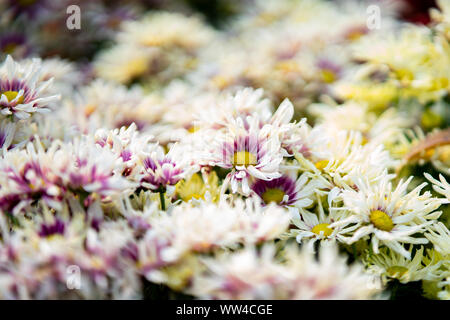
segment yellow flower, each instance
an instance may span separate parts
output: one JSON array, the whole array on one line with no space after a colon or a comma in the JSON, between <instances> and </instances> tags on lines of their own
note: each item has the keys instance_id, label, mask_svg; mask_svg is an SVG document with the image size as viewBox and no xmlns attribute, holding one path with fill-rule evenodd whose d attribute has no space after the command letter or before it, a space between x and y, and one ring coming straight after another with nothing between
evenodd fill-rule
<instances>
[{"instance_id":1,"label":"yellow flower","mask_svg":"<svg viewBox=\"0 0 450 320\"><path fill-rule=\"evenodd\" d=\"M217 174L213 171L207 175L207 181L205 182L201 175L198 173L193 174L188 180L184 179L177 183L176 188L176 193L178 197L187 202L193 199L200 200L205 200L205 196L208 194L211 198L211 200L215 202L218 200L220 191L219 187Z\"/></svg>"}]
</instances>

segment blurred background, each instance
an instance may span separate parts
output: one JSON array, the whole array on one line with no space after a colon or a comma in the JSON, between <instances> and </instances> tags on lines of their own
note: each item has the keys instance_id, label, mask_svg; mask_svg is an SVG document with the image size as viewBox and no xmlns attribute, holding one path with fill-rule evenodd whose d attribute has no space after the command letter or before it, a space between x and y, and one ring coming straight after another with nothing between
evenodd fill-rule
<instances>
[{"instance_id":1,"label":"blurred background","mask_svg":"<svg viewBox=\"0 0 450 320\"><path fill-rule=\"evenodd\" d=\"M92 59L95 53L107 46L123 21L137 19L148 11L162 10L182 13L188 15L194 14L203 16L206 21L215 28L222 29L239 14L253 6L253 0L234 1L230 0L130 0L126 1L112 0L0 0L1 19L0 24L0 51L2 55L10 54L17 59L33 56L38 56L45 58L56 56L75 61L83 61ZM398 9L399 18L404 21L419 24L426 24L430 23L429 9L437 6L434 0L393 0ZM65 26L67 17L66 8L74 4L81 8L81 30L68 30Z\"/></svg>"}]
</instances>

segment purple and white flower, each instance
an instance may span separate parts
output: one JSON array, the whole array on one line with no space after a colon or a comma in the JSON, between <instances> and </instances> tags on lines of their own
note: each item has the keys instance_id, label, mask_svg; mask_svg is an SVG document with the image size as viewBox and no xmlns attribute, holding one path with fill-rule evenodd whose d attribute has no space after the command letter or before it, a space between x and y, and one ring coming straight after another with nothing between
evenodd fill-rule
<instances>
[{"instance_id":1,"label":"purple and white flower","mask_svg":"<svg viewBox=\"0 0 450 320\"><path fill-rule=\"evenodd\" d=\"M23 65L16 62L9 55L5 62L0 68L0 114L7 116L14 116L20 119L25 119L30 117L33 112L49 112L47 105L59 99L59 96L55 95L51 96L47 95L46 90L52 82L52 78L46 81L40 81L41 63L39 59L34 59L32 64Z\"/></svg>"},{"instance_id":2,"label":"purple and white flower","mask_svg":"<svg viewBox=\"0 0 450 320\"><path fill-rule=\"evenodd\" d=\"M297 173L292 171L284 174L280 177L269 181L259 179L254 182L251 188L261 199L265 205L273 202L281 206L288 206L305 207L312 204L312 200L309 198L312 194L314 190L308 183L308 174L304 172L297 180Z\"/></svg>"},{"instance_id":3,"label":"purple and white flower","mask_svg":"<svg viewBox=\"0 0 450 320\"><path fill-rule=\"evenodd\" d=\"M272 180L280 177L279 167L283 157L281 150L281 145L278 139L278 135L274 127L268 124L260 128L258 118L247 117L245 123L240 117L228 125L225 132L218 132L215 143L205 156L209 161L209 165L216 166L231 170L224 183L223 188L227 187L230 181L232 193L241 192L248 195L250 192L249 179L254 178L265 180Z\"/></svg>"}]
</instances>

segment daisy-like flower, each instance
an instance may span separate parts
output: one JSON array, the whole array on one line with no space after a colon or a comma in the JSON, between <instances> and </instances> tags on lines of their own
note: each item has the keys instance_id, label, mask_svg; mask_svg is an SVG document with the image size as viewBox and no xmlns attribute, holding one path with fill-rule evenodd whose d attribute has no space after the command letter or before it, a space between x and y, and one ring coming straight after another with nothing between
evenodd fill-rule
<instances>
[{"instance_id":1,"label":"daisy-like flower","mask_svg":"<svg viewBox=\"0 0 450 320\"><path fill-rule=\"evenodd\" d=\"M357 130L361 132L363 136L363 142L378 144L382 143L386 145L395 142L401 132L402 128L406 128L410 124L410 120L393 108L388 109L379 116L372 112L370 112L365 104L359 104L351 101L342 105L336 106L321 104L311 105L312 114L317 114L320 118L319 122L324 128L334 132L341 130Z\"/></svg>"},{"instance_id":2,"label":"daisy-like flower","mask_svg":"<svg viewBox=\"0 0 450 320\"><path fill-rule=\"evenodd\" d=\"M60 202L62 199L62 192L59 177L54 171L55 166L54 157L56 150L59 146L55 143L48 151L44 151L38 140L36 144L29 143L24 151L16 149L5 153L4 157L0 158L0 179L1 183L0 192L0 208L5 211L16 214L24 208L28 206L36 200L42 200L51 207L56 208L60 208Z\"/></svg>"},{"instance_id":3,"label":"daisy-like flower","mask_svg":"<svg viewBox=\"0 0 450 320\"><path fill-rule=\"evenodd\" d=\"M122 26L121 32L117 36L118 43L135 43L143 47L161 47L163 48L178 47L192 50L202 46L210 40L213 32L197 18L193 17L187 17L177 13L159 12L153 14L149 14L139 21L126 21Z\"/></svg>"},{"instance_id":4,"label":"daisy-like flower","mask_svg":"<svg viewBox=\"0 0 450 320\"><path fill-rule=\"evenodd\" d=\"M303 173L298 179L296 170L292 170L287 172L280 177L269 181L257 179L251 186L252 191L258 195L266 205L273 202L281 206L285 206L306 207L312 204L313 200L309 199L313 192L314 188L312 184L308 184L309 177L309 173Z\"/></svg>"},{"instance_id":5,"label":"daisy-like flower","mask_svg":"<svg viewBox=\"0 0 450 320\"><path fill-rule=\"evenodd\" d=\"M22 222L23 227L10 235L9 239L0 250L0 277L2 284L0 288L0 294L3 298L16 299L60 299L69 298L104 299L108 296L119 298L135 298L140 296L140 283L135 272L122 254L123 249L133 238L132 230L127 227L126 221L112 221L103 223L101 229L97 232L86 224L86 212L70 212L66 206L62 211L57 212L56 216L49 211L44 211L44 217L35 216L35 221L26 220ZM80 275L80 287L76 292L67 290L67 274L71 271L78 271Z\"/></svg>"},{"instance_id":6,"label":"daisy-like flower","mask_svg":"<svg viewBox=\"0 0 450 320\"><path fill-rule=\"evenodd\" d=\"M145 96L141 88L136 86L129 88L122 85L109 82L98 79L81 88L78 95L74 95L73 99L66 99L63 106L57 115L57 119L61 119L69 124L74 125L82 134L93 133L100 128L111 129L119 128L135 123L138 129L142 130L149 124L154 122L158 117L159 111L152 96Z\"/></svg>"},{"instance_id":7,"label":"daisy-like flower","mask_svg":"<svg viewBox=\"0 0 450 320\"><path fill-rule=\"evenodd\" d=\"M91 193L97 193L102 196L110 196L125 192L134 186L120 174L115 174L115 169L123 163L122 157L118 159L110 150L100 147L91 137L83 137L79 139L76 139L71 143L61 145L61 148L56 151L54 156L57 161L56 173L66 189L78 194Z\"/></svg>"},{"instance_id":8,"label":"daisy-like flower","mask_svg":"<svg viewBox=\"0 0 450 320\"><path fill-rule=\"evenodd\" d=\"M61 94L64 98L69 97L73 94L74 90L78 85L82 84L85 79L85 75L81 71L77 69L76 64L70 62L59 58L50 58L41 60L41 69L39 81L48 81L49 79L53 79L52 84L47 90L52 93ZM30 64L34 63L32 59L28 59L22 63L28 62Z\"/></svg>"},{"instance_id":9,"label":"daisy-like flower","mask_svg":"<svg viewBox=\"0 0 450 320\"><path fill-rule=\"evenodd\" d=\"M223 189L227 188L230 181L232 193L241 192L248 195L250 192L249 182L250 178L255 178L263 180L272 180L281 176L279 169L282 158L281 146L276 133L271 125L266 125L260 128L258 118L247 117L245 122L238 118L235 124L230 124L227 128L226 132L218 134L218 138L212 150L208 150L206 156L210 165L217 166L231 170L226 179L223 185Z\"/></svg>"},{"instance_id":10,"label":"daisy-like flower","mask_svg":"<svg viewBox=\"0 0 450 320\"><path fill-rule=\"evenodd\" d=\"M96 144L111 151L116 156L118 160L123 162L123 166L116 165L115 171L116 173L125 177L134 176L137 172L139 160L139 155L141 152L150 151L155 146L149 142L153 137L146 134L141 134L137 131L137 127L135 123L133 123L128 127L122 127L119 129L107 130L102 128L96 131L94 135L94 139Z\"/></svg>"},{"instance_id":11,"label":"daisy-like flower","mask_svg":"<svg viewBox=\"0 0 450 320\"><path fill-rule=\"evenodd\" d=\"M7 116L14 116L20 119L28 118L35 112L49 112L47 105L59 99L59 96L55 95L51 96L47 95L46 90L51 84L52 80L43 81L39 81L40 73L40 61L35 59L32 64L24 66L16 62L9 55L5 62L0 68L0 114Z\"/></svg>"},{"instance_id":12,"label":"daisy-like flower","mask_svg":"<svg viewBox=\"0 0 450 320\"><path fill-rule=\"evenodd\" d=\"M164 192L168 191L169 194L173 194L176 185L180 180L198 170L197 166L195 165L187 154L185 148L178 144L171 147L168 153L165 153L163 148L158 145L150 152L142 152L140 155L141 168L140 173L136 175L136 178L142 187L151 190L160 192L161 190Z\"/></svg>"},{"instance_id":13,"label":"daisy-like flower","mask_svg":"<svg viewBox=\"0 0 450 320\"><path fill-rule=\"evenodd\" d=\"M366 299L371 298L380 291L381 287L376 279L364 273L360 265L353 265L349 267L342 258L338 256L336 248L331 246L323 246L319 253L319 261L317 261L310 247L299 250L295 247L288 247L284 256L285 263L279 262L275 257L275 247L266 244L259 252L254 247L247 247L243 250L235 253L224 253L214 258L202 259L206 267L205 271L194 275L190 292L199 297L210 299L292 299L297 300L310 299Z\"/></svg>"},{"instance_id":14,"label":"daisy-like flower","mask_svg":"<svg viewBox=\"0 0 450 320\"><path fill-rule=\"evenodd\" d=\"M437 280L440 278L439 273L440 263L436 263L436 261L426 264L424 262L424 247L420 247L415 253L413 260L408 259L394 251L387 248L381 248L379 254L373 254L367 253L363 260L367 268L368 272L381 276L384 284L393 279L396 279L402 283L407 283L413 281L425 280L430 281ZM412 255L413 246L410 246L409 255Z\"/></svg>"},{"instance_id":15,"label":"daisy-like flower","mask_svg":"<svg viewBox=\"0 0 450 320\"><path fill-rule=\"evenodd\" d=\"M317 214L304 209L300 210L298 214L292 220L293 225L295 225L298 229L291 229L288 236L294 236L299 243L309 240L313 242L318 241L337 241L344 242L345 234L354 230L357 226L342 225L336 227L332 227L329 225L347 218L348 214L347 212L337 209L333 203L340 189L336 188L328 194L328 214L325 213L320 196L316 192Z\"/></svg>"},{"instance_id":16,"label":"daisy-like flower","mask_svg":"<svg viewBox=\"0 0 450 320\"><path fill-rule=\"evenodd\" d=\"M195 124L201 128L212 128L216 129L225 127L231 122L239 118L245 121L247 116L252 116L259 119L263 123L267 123L270 119L272 115L272 106L270 100L264 97L264 90L260 88L256 89L246 87L234 93L218 97L217 105L203 106L195 115Z\"/></svg>"},{"instance_id":17,"label":"daisy-like flower","mask_svg":"<svg viewBox=\"0 0 450 320\"><path fill-rule=\"evenodd\" d=\"M133 80L143 76L151 71L149 63L157 52L152 48L146 48L130 43L122 43L120 44L100 53L94 64L94 68L99 76L104 79L124 84L129 83Z\"/></svg>"},{"instance_id":18,"label":"daisy-like flower","mask_svg":"<svg viewBox=\"0 0 450 320\"><path fill-rule=\"evenodd\" d=\"M375 183L369 183L368 179L360 178L356 180L356 190L351 189L342 191L342 196L345 208L353 213L350 217L334 224L349 223L357 223L358 227L346 241L351 244L364 237L371 235L371 242L374 253L379 254L379 244L384 245L410 260L410 253L400 243L425 244L429 241L424 237L412 237L425 229L425 227L440 216L441 212L436 210L442 203L440 199L432 197L430 191L420 195L421 190L425 187L426 183L420 185L410 192L406 191L412 177L406 181L402 181L394 188L388 175L384 175Z\"/></svg>"},{"instance_id":19,"label":"daisy-like flower","mask_svg":"<svg viewBox=\"0 0 450 320\"><path fill-rule=\"evenodd\" d=\"M300 152L295 154L301 168L312 172L319 175L328 181L330 190L335 186L342 188L351 187L355 187L355 179L361 176L365 176L372 181L376 181L387 169L394 167L396 163L391 157L388 151L381 145L363 144L363 137L361 133L356 131L339 130L331 132L319 124L314 130L321 130L322 134L326 137L326 143L313 146L316 150L315 154L320 154L319 159L311 153L306 157Z\"/></svg>"},{"instance_id":20,"label":"daisy-like flower","mask_svg":"<svg viewBox=\"0 0 450 320\"><path fill-rule=\"evenodd\" d=\"M217 204L206 202L202 202L197 205L186 203L174 207L166 214L154 218L150 221L151 229L159 239L167 239L179 257L188 252L209 252L215 249L225 247L234 247L242 243L260 243L278 238L287 228L289 224L289 215L287 211L273 204L263 208L258 199L249 199L245 202L237 198L232 204L222 200Z\"/></svg>"}]
</instances>

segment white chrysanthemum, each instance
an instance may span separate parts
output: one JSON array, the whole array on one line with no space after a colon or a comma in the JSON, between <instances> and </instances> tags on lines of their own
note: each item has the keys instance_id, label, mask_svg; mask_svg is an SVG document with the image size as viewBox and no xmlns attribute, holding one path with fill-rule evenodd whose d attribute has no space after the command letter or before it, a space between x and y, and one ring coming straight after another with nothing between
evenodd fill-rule
<instances>
[{"instance_id":1,"label":"white chrysanthemum","mask_svg":"<svg viewBox=\"0 0 450 320\"><path fill-rule=\"evenodd\" d=\"M164 102L164 113L162 117L162 121L172 124L177 128L183 128L189 132L194 132L199 129L199 124L196 120L197 115L203 115L207 114L207 110L211 107L215 112L219 112L221 109L216 107L218 93L211 91L203 91L198 88L191 85L184 81L178 80L174 80L166 87L162 93ZM209 117L208 124L211 124L215 121ZM184 135L186 135L186 131L183 131Z\"/></svg>"},{"instance_id":2,"label":"white chrysanthemum","mask_svg":"<svg viewBox=\"0 0 450 320\"><path fill-rule=\"evenodd\" d=\"M369 182L367 178L356 178L356 190L350 189L342 191L342 197L345 209L350 210L353 214L348 218L335 224L347 222L357 223L358 227L347 241L352 243L371 234L371 242L375 253L379 252L379 244L384 245L410 259L410 254L400 243L424 244L429 241L424 237L412 237L418 233L423 232L426 226L439 217L441 212L437 210L443 202L439 198L432 198L431 192L420 193L427 183L422 184L408 193L407 189L412 177L405 181L400 181L395 189L388 175L384 175L374 184Z\"/></svg>"},{"instance_id":3,"label":"white chrysanthemum","mask_svg":"<svg viewBox=\"0 0 450 320\"><path fill-rule=\"evenodd\" d=\"M371 254L367 253L363 260L366 265L369 272L381 276L384 283L385 283L392 279L396 279L402 283L407 283L413 281L425 280L432 281L440 279L439 270L441 263L435 261L425 264L424 261L424 247L422 247L416 251L414 256L411 260L398 253L387 248L382 248L378 254ZM411 255L413 247L412 245L408 251L410 256Z\"/></svg>"},{"instance_id":4,"label":"white chrysanthemum","mask_svg":"<svg viewBox=\"0 0 450 320\"><path fill-rule=\"evenodd\" d=\"M129 89L122 85L109 82L98 79L86 86L81 88L78 94L72 99L66 100L64 107L60 111L59 117L71 125L75 125L81 133L93 133L99 128L113 129L131 125L134 122L139 129L143 129L151 123L155 122L158 118L161 111L156 102L154 96L145 96L142 89L136 86Z\"/></svg>"},{"instance_id":5,"label":"white chrysanthemum","mask_svg":"<svg viewBox=\"0 0 450 320\"><path fill-rule=\"evenodd\" d=\"M132 183L119 174L114 174L116 168L122 166L123 162L121 158L117 158L112 151L102 147L95 142L91 137L83 137L75 139L72 143L63 144L54 154L54 159L56 170L52 168L65 187L74 192L80 192L97 193L103 196L117 195L122 192L127 192L133 187Z\"/></svg>"},{"instance_id":6,"label":"white chrysanthemum","mask_svg":"<svg viewBox=\"0 0 450 320\"><path fill-rule=\"evenodd\" d=\"M15 214L31 204L34 200L39 199L43 200L49 206L55 208L60 208L60 202L62 197L61 186L58 181L58 175L53 171L57 166L57 161L54 156L56 151L59 147L58 143L53 144L48 150L44 150L38 139L37 144L28 143L25 149L16 149L6 152L4 156L0 158L0 207L3 211Z\"/></svg>"},{"instance_id":7,"label":"white chrysanthemum","mask_svg":"<svg viewBox=\"0 0 450 320\"><path fill-rule=\"evenodd\" d=\"M363 135L363 140L376 145L382 143L386 145L395 141L400 133L402 128L406 128L411 122L405 115L401 115L393 108L387 110L378 116L374 113L369 111L367 106L363 104L353 102L349 102L339 106L316 105L311 106L312 112L318 114L321 120L319 122L324 129L328 129L332 132L343 130L355 130L360 131Z\"/></svg>"},{"instance_id":8,"label":"white chrysanthemum","mask_svg":"<svg viewBox=\"0 0 450 320\"><path fill-rule=\"evenodd\" d=\"M22 228L11 234L7 243L0 249L0 294L3 298L16 299L63 299L68 298L103 299L110 297L118 299L123 298L140 298L141 286L138 275L125 258L124 251L129 242L134 240L132 229L128 227L126 221L115 221L103 222L98 232L91 228L86 222L87 212L74 212L65 207L64 211L58 211L57 215L49 211L44 213L45 219L36 216L33 222L24 220ZM67 280L65 276L69 271L75 272L80 271L80 286L76 293L67 289Z\"/></svg>"},{"instance_id":9,"label":"white chrysanthemum","mask_svg":"<svg viewBox=\"0 0 450 320\"><path fill-rule=\"evenodd\" d=\"M244 120L248 116L252 116L258 119L263 123L268 122L272 115L273 108L272 108L270 100L264 97L264 90L246 87L245 89L239 90L234 94L229 94L219 98L216 104L210 105L202 110L198 110L198 112L195 116L196 120L196 125L200 128L211 128L216 129L225 127L238 119Z\"/></svg>"},{"instance_id":10,"label":"white chrysanthemum","mask_svg":"<svg viewBox=\"0 0 450 320\"><path fill-rule=\"evenodd\" d=\"M39 81L44 82L53 79L52 85L48 87L47 91L54 94L61 94L62 98L71 97L75 88L83 83L83 73L76 68L76 64L70 62L59 58L50 58L46 59L40 60L40 66L41 64ZM23 60L23 63L31 66L34 62L34 59Z\"/></svg>"},{"instance_id":11,"label":"white chrysanthemum","mask_svg":"<svg viewBox=\"0 0 450 320\"><path fill-rule=\"evenodd\" d=\"M296 299L300 300L323 299L369 299L379 292L381 288L379 283L374 278L363 273L362 267L358 265L348 266L343 258L338 256L336 247L322 246L318 262L310 248L305 248L300 251L295 247L288 247L283 264L275 258L275 250L273 246L266 245L260 252L252 247L247 247L243 250L235 253L225 253L218 256L214 259L203 259L207 271L193 276L191 293L201 298L216 299Z\"/></svg>"},{"instance_id":12,"label":"white chrysanthemum","mask_svg":"<svg viewBox=\"0 0 450 320\"><path fill-rule=\"evenodd\" d=\"M189 203L184 203L174 207L167 213L151 220L152 231L161 239L167 239L180 256L189 251L207 252L216 248L227 247L234 247L240 243L258 243L275 239L285 232L289 224L289 215L287 211L279 207L272 205L262 208L258 200L252 201L235 200L232 204L223 201L216 204L203 202L196 206Z\"/></svg>"},{"instance_id":13,"label":"white chrysanthemum","mask_svg":"<svg viewBox=\"0 0 450 320\"><path fill-rule=\"evenodd\" d=\"M341 130L331 132L319 124L313 130L321 130L322 134L326 137L326 143L309 147L316 149L316 154L320 154L322 158L315 158L311 152L305 157L304 153L296 152L296 158L304 170L308 170L321 175L328 180L330 189L336 185L342 188L350 187L354 187L357 178L363 176L369 179L369 181L376 181L387 170L394 167L396 163L391 157L388 151L384 149L383 145L363 144L361 132Z\"/></svg>"},{"instance_id":14,"label":"white chrysanthemum","mask_svg":"<svg viewBox=\"0 0 450 320\"><path fill-rule=\"evenodd\" d=\"M338 210L333 202L337 197L337 193L339 193L339 189L335 187L328 195L328 214L325 213L320 197L316 194L317 202L317 213L310 212L307 210L300 210L298 216L291 220L292 222L298 229L291 229L289 235L296 237L297 242L302 243L302 242L311 240L312 242L319 241L332 241L345 242L345 234L353 231L358 226L345 224L334 227L329 226L334 223L342 220L348 217L349 213L343 210Z\"/></svg>"},{"instance_id":15,"label":"white chrysanthemum","mask_svg":"<svg viewBox=\"0 0 450 320\"><path fill-rule=\"evenodd\" d=\"M33 60L33 63L21 65L8 56L4 64L0 66L0 113L5 116L14 116L20 119L28 118L35 112L49 112L47 105L59 99L57 95L50 96L46 90L52 84L52 79L45 81L40 81L41 73L41 61L38 59Z\"/></svg>"},{"instance_id":16,"label":"white chrysanthemum","mask_svg":"<svg viewBox=\"0 0 450 320\"><path fill-rule=\"evenodd\" d=\"M137 130L135 122L128 127L123 127L119 129L108 130L104 129L100 129L95 132L94 137L95 143L102 147L111 150L114 155L123 162L123 166L117 165L114 171L118 174L127 177L137 175L138 164L140 160L138 155L144 152L149 152L156 147L156 144L151 144L150 141L153 137L146 134L140 134Z\"/></svg>"},{"instance_id":17,"label":"white chrysanthemum","mask_svg":"<svg viewBox=\"0 0 450 320\"><path fill-rule=\"evenodd\" d=\"M150 71L150 67L149 63L157 53L153 48L148 48L140 47L134 44L127 43L123 43L101 52L94 63L94 67L98 75L102 78L120 83L128 83L135 79L144 75Z\"/></svg>"},{"instance_id":18,"label":"white chrysanthemum","mask_svg":"<svg viewBox=\"0 0 450 320\"><path fill-rule=\"evenodd\" d=\"M121 29L117 36L118 43L132 43L144 47L179 47L188 50L195 49L204 45L211 39L212 31L196 17L187 17L177 13L159 12L144 16L144 18L138 21L127 21L122 24Z\"/></svg>"}]
</instances>

